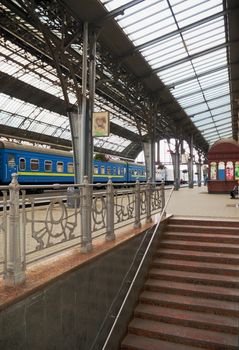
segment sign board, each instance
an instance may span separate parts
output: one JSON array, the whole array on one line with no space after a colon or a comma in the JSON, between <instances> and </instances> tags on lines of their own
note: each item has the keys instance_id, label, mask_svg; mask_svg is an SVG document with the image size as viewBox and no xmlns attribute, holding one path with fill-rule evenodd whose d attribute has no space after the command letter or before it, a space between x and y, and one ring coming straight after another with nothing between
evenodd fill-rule
<instances>
[{"instance_id":1,"label":"sign board","mask_svg":"<svg viewBox=\"0 0 239 350\"><path fill-rule=\"evenodd\" d=\"M92 136L95 137L104 137L109 136L109 112L97 112L93 113Z\"/></svg>"}]
</instances>

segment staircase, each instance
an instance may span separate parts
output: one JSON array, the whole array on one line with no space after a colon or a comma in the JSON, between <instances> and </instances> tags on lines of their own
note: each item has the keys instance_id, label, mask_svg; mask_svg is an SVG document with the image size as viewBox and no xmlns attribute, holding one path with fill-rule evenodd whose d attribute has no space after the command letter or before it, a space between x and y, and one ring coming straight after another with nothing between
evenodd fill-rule
<instances>
[{"instance_id":1,"label":"staircase","mask_svg":"<svg viewBox=\"0 0 239 350\"><path fill-rule=\"evenodd\" d=\"M135 309L134 315L128 327L128 332L121 345L121 349L150 350L191 350L195 349L239 350L239 344L239 222L182 219L172 218L162 238L148 274L144 289L139 298L139 302Z\"/></svg>"}]
</instances>

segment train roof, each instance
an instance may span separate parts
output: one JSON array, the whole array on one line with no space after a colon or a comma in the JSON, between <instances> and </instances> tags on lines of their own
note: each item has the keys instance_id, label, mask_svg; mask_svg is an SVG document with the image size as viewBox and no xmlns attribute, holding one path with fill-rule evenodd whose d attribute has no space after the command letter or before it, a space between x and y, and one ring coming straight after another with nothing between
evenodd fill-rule
<instances>
[{"instance_id":1,"label":"train roof","mask_svg":"<svg viewBox=\"0 0 239 350\"><path fill-rule=\"evenodd\" d=\"M94 160L95 162L106 163L121 164L125 164L123 165L127 164L127 162L120 160L114 160L116 159L112 160L103 161L101 160L96 159Z\"/></svg>"},{"instance_id":2,"label":"train roof","mask_svg":"<svg viewBox=\"0 0 239 350\"><path fill-rule=\"evenodd\" d=\"M26 151L31 152L36 152L46 154L51 154L61 156L69 157L73 157L73 153L68 151L58 150L50 148L43 148L35 146L27 145L20 144L7 141L0 141L0 149L10 149Z\"/></svg>"},{"instance_id":3,"label":"train roof","mask_svg":"<svg viewBox=\"0 0 239 350\"><path fill-rule=\"evenodd\" d=\"M37 146L25 145L7 141L0 140L0 149L10 149L26 151L31 152L36 152L44 154L49 154L53 155L69 157L73 157L73 153L69 151L66 151L49 148L42 148ZM127 162L120 160L110 160L107 162L118 164L127 164L140 166L144 167L146 165L137 163L131 162ZM98 160L101 162L103 161Z\"/></svg>"},{"instance_id":4,"label":"train roof","mask_svg":"<svg viewBox=\"0 0 239 350\"><path fill-rule=\"evenodd\" d=\"M138 166L145 167L145 164L141 163L132 162L128 162L129 165L133 165L136 166L134 165Z\"/></svg>"}]
</instances>

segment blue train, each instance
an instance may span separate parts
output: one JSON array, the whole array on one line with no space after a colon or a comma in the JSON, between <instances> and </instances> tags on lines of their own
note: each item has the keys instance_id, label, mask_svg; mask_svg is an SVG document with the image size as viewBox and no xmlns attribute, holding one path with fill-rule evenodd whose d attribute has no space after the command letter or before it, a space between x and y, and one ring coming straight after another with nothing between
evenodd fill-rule
<instances>
[{"instance_id":1,"label":"blue train","mask_svg":"<svg viewBox=\"0 0 239 350\"><path fill-rule=\"evenodd\" d=\"M74 183L74 170L73 157L70 152L44 148L40 148L8 142L0 141L0 184L4 185L10 183L12 178L11 173L18 173L18 180L20 184L33 184ZM97 160L94 160L93 167L93 179L94 183L105 183L111 178L113 182L135 182L137 178L141 181L145 181L146 177L145 166L131 162L113 161L105 162Z\"/></svg>"}]
</instances>

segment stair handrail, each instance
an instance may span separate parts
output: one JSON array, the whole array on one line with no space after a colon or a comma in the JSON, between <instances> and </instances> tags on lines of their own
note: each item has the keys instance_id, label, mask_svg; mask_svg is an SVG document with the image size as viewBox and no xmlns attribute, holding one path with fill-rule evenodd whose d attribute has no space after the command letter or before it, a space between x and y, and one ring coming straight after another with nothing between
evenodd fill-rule
<instances>
[{"instance_id":1,"label":"stair handrail","mask_svg":"<svg viewBox=\"0 0 239 350\"><path fill-rule=\"evenodd\" d=\"M114 318L114 321L112 326L101 350L105 350L109 340L111 336L117 322L125 305L131 291L133 287L141 269L144 262L151 247L153 241L157 232L159 226L164 215L168 204L171 198L172 194L174 190L174 187L172 187L168 198L161 213L152 235L149 241L141 260L139 265L131 282L130 282L128 290L126 294L119 310L117 314ZM135 256L138 253L136 252Z\"/></svg>"}]
</instances>

